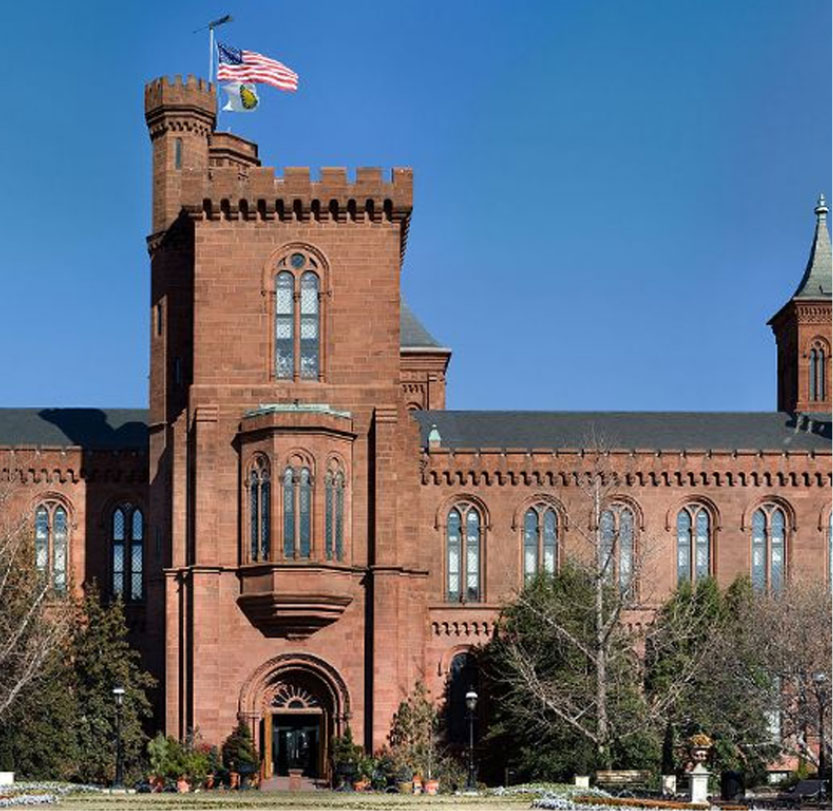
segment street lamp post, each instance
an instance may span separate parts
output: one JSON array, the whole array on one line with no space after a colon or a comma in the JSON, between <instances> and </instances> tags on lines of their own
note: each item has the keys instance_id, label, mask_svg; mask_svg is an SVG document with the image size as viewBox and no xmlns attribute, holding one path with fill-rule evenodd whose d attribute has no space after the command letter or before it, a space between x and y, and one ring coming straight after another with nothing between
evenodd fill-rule
<instances>
[{"instance_id":1,"label":"street lamp post","mask_svg":"<svg viewBox=\"0 0 833 811\"><path fill-rule=\"evenodd\" d=\"M474 754L474 734L475 712L479 695L471 687L465 697L469 727L468 773L466 787L467 791L476 791L477 786L476 781Z\"/></svg>"},{"instance_id":2,"label":"street lamp post","mask_svg":"<svg viewBox=\"0 0 833 811\"><path fill-rule=\"evenodd\" d=\"M116 686L112 690L116 706L116 753L115 776L113 784L113 788L123 788L123 760L122 737L122 711L125 692L124 688L120 686Z\"/></svg>"}]
</instances>

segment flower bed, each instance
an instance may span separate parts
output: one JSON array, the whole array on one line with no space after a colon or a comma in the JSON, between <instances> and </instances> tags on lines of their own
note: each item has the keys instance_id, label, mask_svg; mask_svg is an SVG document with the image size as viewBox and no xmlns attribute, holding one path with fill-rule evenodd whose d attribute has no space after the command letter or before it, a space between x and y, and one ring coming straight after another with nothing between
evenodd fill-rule
<instances>
[{"instance_id":1,"label":"flower bed","mask_svg":"<svg viewBox=\"0 0 833 811\"><path fill-rule=\"evenodd\" d=\"M555 794L547 794L532 803L532 807L544 809L551 811L607 811L611 808L615 808L621 811L644 811L648 809L673 809L699 811L710 808L708 804L695 804L676 801L632 798L619 798L589 793L583 789L579 793L574 791L571 796L563 793Z\"/></svg>"}]
</instances>

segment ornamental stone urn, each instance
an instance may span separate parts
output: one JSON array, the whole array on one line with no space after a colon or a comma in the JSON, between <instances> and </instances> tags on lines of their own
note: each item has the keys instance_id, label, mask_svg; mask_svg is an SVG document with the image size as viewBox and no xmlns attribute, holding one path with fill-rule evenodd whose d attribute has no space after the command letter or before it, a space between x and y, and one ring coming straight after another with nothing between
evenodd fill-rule
<instances>
[{"instance_id":1,"label":"ornamental stone urn","mask_svg":"<svg viewBox=\"0 0 833 811\"><path fill-rule=\"evenodd\" d=\"M706 734L698 733L689 738L689 746L692 759L695 765L690 774L690 803L708 803L708 781L710 774L704 764L713 745L712 741Z\"/></svg>"}]
</instances>

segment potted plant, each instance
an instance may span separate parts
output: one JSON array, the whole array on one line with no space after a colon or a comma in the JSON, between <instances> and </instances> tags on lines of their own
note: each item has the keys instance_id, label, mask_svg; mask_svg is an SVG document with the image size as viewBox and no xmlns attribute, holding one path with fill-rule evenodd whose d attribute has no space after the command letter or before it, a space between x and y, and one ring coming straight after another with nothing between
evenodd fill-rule
<instances>
[{"instance_id":1,"label":"potted plant","mask_svg":"<svg viewBox=\"0 0 833 811\"><path fill-rule=\"evenodd\" d=\"M245 722L241 720L224 742L221 749L223 765L229 770L230 788L241 788L241 776L249 776L258 770L258 759L255 752L251 734Z\"/></svg>"},{"instance_id":2,"label":"potted plant","mask_svg":"<svg viewBox=\"0 0 833 811\"><path fill-rule=\"evenodd\" d=\"M413 769L405 764L401 764L397 769L396 778L396 785L399 793L406 794L411 794L413 791Z\"/></svg>"},{"instance_id":3,"label":"potted plant","mask_svg":"<svg viewBox=\"0 0 833 811\"><path fill-rule=\"evenodd\" d=\"M354 742L351 729L348 725L343 736L335 736L332 743L331 754L334 788L339 789L351 785L361 777L359 773L359 762L363 754L362 748Z\"/></svg>"}]
</instances>

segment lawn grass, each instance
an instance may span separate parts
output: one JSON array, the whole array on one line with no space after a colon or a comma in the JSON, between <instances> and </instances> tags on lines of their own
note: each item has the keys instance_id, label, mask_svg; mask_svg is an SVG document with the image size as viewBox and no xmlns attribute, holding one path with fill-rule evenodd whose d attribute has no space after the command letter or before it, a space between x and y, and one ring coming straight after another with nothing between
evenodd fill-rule
<instances>
[{"instance_id":1,"label":"lawn grass","mask_svg":"<svg viewBox=\"0 0 833 811\"><path fill-rule=\"evenodd\" d=\"M444 795L432 796L413 796L393 794L357 793L341 793L325 791L291 793L250 791L246 792L204 792L180 795L168 794L106 795L69 795L60 799L59 807L68 811L157 811L174 810L193 811L251 809L255 811L264 811L288 809L343 809L347 811L396 811L403 809L462 808L466 811L519 811L530 807L531 797L480 797Z\"/></svg>"}]
</instances>

